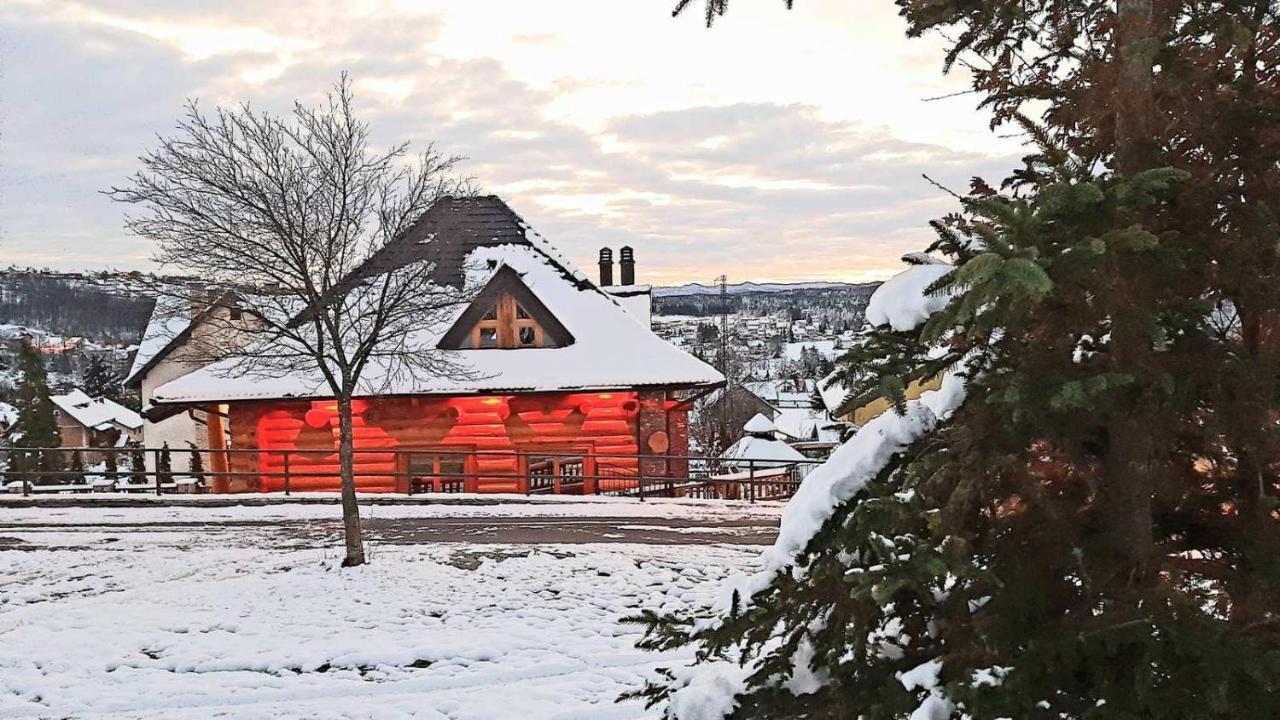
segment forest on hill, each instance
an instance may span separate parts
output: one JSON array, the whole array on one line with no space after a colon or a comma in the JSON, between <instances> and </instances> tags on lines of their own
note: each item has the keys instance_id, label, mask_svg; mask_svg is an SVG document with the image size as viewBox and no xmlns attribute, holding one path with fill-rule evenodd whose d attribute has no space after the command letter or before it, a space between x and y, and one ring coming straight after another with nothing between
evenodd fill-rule
<instances>
[{"instance_id":1,"label":"forest on hill","mask_svg":"<svg viewBox=\"0 0 1280 720\"><path fill-rule=\"evenodd\" d=\"M135 273L64 273L26 268L11 267L0 271L0 324L24 326L59 335L84 337L104 344L137 343L151 312L153 301L141 291L142 277Z\"/></svg>"}]
</instances>

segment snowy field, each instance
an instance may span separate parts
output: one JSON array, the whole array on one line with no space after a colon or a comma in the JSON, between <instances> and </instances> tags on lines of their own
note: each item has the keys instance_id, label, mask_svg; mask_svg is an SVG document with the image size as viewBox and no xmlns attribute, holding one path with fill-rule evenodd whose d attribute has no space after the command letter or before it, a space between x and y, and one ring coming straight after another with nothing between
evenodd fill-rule
<instances>
[{"instance_id":1,"label":"snowy field","mask_svg":"<svg viewBox=\"0 0 1280 720\"><path fill-rule=\"evenodd\" d=\"M637 629L617 621L641 608L675 608L710 602L726 574L756 569L761 547L714 541L777 523L777 506L629 504L378 507L370 511L388 524L372 523L371 566L353 570L338 569L336 507L286 506L243 508L44 508L0 510L0 718L88 717L103 718L636 718L652 716L637 703L614 704L618 693L642 683L655 667L680 658L636 652ZM457 541L416 543L406 526L474 522L479 515L486 522L596 523L591 532L616 536L603 541L544 544ZM630 543L628 533L656 540Z\"/></svg>"}]
</instances>

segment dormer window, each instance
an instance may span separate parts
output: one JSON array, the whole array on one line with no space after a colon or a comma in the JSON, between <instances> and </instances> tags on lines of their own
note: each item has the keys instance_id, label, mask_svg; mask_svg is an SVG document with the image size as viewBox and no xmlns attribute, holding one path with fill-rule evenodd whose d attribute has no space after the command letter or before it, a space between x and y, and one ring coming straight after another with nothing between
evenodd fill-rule
<instances>
[{"instance_id":1,"label":"dormer window","mask_svg":"<svg viewBox=\"0 0 1280 720\"><path fill-rule=\"evenodd\" d=\"M518 274L508 267L499 270L440 342L440 347L446 349L526 349L562 347L573 343L572 336L523 282Z\"/></svg>"},{"instance_id":2,"label":"dormer window","mask_svg":"<svg viewBox=\"0 0 1280 720\"><path fill-rule=\"evenodd\" d=\"M544 332L535 318L511 294L502 294L492 306L485 312L472 330L467 347L479 349L497 348L506 349L543 347Z\"/></svg>"}]
</instances>

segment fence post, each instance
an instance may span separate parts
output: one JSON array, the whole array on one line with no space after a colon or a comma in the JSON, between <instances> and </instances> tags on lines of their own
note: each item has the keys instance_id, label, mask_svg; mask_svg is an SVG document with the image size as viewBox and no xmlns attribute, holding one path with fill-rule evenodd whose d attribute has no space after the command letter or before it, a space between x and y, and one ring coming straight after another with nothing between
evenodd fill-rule
<instances>
[{"instance_id":1,"label":"fence post","mask_svg":"<svg viewBox=\"0 0 1280 720\"><path fill-rule=\"evenodd\" d=\"M748 459L748 496L750 504L755 502L756 491L754 477L754 460Z\"/></svg>"},{"instance_id":2,"label":"fence post","mask_svg":"<svg viewBox=\"0 0 1280 720\"><path fill-rule=\"evenodd\" d=\"M157 497L162 496L161 485L160 467L159 463L160 457L160 450L157 449L153 451L154 453L154 461L153 466L155 469L154 479L155 483L155 493Z\"/></svg>"},{"instance_id":3,"label":"fence post","mask_svg":"<svg viewBox=\"0 0 1280 720\"><path fill-rule=\"evenodd\" d=\"M28 472L23 472L21 475L22 488L24 497L28 497L30 495L31 487L31 479ZM29 470L32 466L30 464L30 457L26 455L26 451L19 451L23 453L24 461L21 465L26 466Z\"/></svg>"},{"instance_id":4,"label":"fence post","mask_svg":"<svg viewBox=\"0 0 1280 720\"><path fill-rule=\"evenodd\" d=\"M393 454L395 464L398 473L400 467L404 466L404 476L406 491L407 495L412 496L414 490L412 476L410 470L410 460L402 460L402 453L397 449Z\"/></svg>"},{"instance_id":5,"label":"fence post","mask_svg":"<svg viewBox=\"0 0 1280 720\"><path fill-rule=\"evenodd\" d=\"M284 489L284 493L287 497L291 494L290 465L290 451L285 450L283 454L283 471L284 475L283 479Z\"/></svg>"}]
</instances>

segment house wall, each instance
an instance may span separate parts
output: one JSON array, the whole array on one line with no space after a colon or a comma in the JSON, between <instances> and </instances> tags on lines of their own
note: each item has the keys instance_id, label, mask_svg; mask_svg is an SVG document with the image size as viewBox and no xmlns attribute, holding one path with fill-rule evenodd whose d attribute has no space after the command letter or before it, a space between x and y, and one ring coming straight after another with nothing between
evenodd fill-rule
<instances>
[{"instance_id":1,"label":"house wall","mask_svg":"<svg viewBox=\"0 0 1280 720\"><path fill-rule=\"evenodd\" d=\"M892 404L888 398L880 397L855 409L851 412L839 418L842 422L852 422L855 426L860 427L891 408ZM910 383L904 394L905 400L915 400L925 391L938 389L941 385L942 374L940 373L922 383L916 380Z\"/></svg>"},{"instance_id":2,"label":"house wall","mask_svg":"<svg viewBox=\"0 0 1280 720\"><path fill-rule=\"evenodd\" d=\"M59 434L59 446L65 448L73 448L86 447L90 445L90 439L89 430L60 410L55 410L55 417Z\"/></svg>"},{"instance_id":3,"label":"house wall","mask_svg":"<svg viewBox=\"0 0 1280 720\"><path fill-rule=\"evenodd\" d=\"M188 449L190 443L203 448L209 445L204 425L198 422L187 412L183 412L155 423L144 418L141 434L143 446L161 448L166 442L175 452L171 453L171 464L174 472L184 472L189 469L190 461L189 453L176 451ZM143 408L149 407L151 395L155 388L198 369L201 364L183 361L173 356L181 352L181 348L159 363L142 378L140 391ZM147 471L155 471L155 455L149 452L146 456Z\"/></svg>"},{"instance_id":4,"label":"house wall","mask_svg":"<svg viewBox=\"0 0 1280 720\"><path fill-rule=\"evenodd\" d=\"M636 477L640 463L635 457L615 458L600 456L648 453L638 440L649 437L641 427L641 414L647 413L646 430L662 429L674 437L666 454L687 454L687 423L684 410L672 410L664 392L621 391L597 393L558 393L450 398L421 397L356 400L354 426L356 454L357 488L364 492L406 491L404 478L372 474L401 472L395 454L369 450L446 449L489 451L476 457L472 490L479 492L519 492L519 467L515 451L579 452L586 449L596 456L597 474L610 476L609 485L615 487ZM236 479L214 490L242 492L283 490L283 478L260 473L284 473L284 450L310 451L289 456L290 488L296 490L338 490L337 419L334 401L281 401L233 404L230 409L231 447L257 449L262 452L231 454L231 470L257 475Z\"/></svg>"},{"instance_id":5,"label":"house wall","mask_svg":"<svg viewBox=\"0 0 1280 720\"><path fill-rule=\"evenodd\" d=\"M151 422L144 417L144 423L141 433L141 443L148 448L158 448L167 443L172 450L171 462L174 472L186 472L190 466L190 453L185 451L193 444L200 449L211 445L203 414L196 410L194 419L191 412L184 412L157 422ZM154 389L201 368L206 364L198 359L192 342L188 342L173 349L159 362L142 377L140 385L141 404L144 409L149 408ZM196 327L193 332L197 342L210 337L201 333L216 332L216 328L225 328L229 321L226 309L220 309L216 327L211 329L206 323ZM148 471L155 471L155 455L148 452L146 462Z\"/></svg>"}]
</instances>

